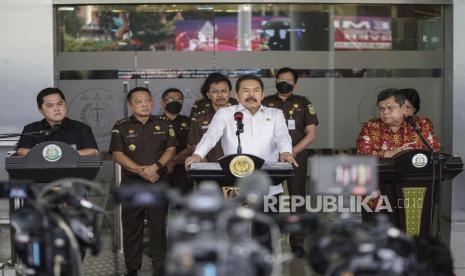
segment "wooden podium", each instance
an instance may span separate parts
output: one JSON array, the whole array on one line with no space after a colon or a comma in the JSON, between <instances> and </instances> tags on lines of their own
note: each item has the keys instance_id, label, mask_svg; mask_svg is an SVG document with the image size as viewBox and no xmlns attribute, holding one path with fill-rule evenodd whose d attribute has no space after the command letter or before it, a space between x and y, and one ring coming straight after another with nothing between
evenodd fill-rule
<instances>
[{"instance_id":1,"label":"wooden podium","mask_svg":"<svg viewBox=\"0 0 465 276\"><path fill-rule=\"evenodd\" d=\"M430 235L432 221L431 220L434 202L438 195L440 186L444 180L452 179L463 170L463 163L460 157L448 154L434 153L427 150L408 150L400 153L391 158L381 158L378 163L379 181L380 192L387 197L393 210L389 215L393 223L398 227L413 236L420 236L425 237Z\"/></svg>"}]
</instances>

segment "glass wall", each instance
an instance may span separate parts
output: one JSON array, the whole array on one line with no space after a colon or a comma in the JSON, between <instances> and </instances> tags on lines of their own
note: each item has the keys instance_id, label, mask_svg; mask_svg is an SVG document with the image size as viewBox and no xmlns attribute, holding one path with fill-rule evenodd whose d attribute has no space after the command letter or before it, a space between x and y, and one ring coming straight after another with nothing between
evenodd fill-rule
<instances>
[{"instance_id":1,"label":"glass wall","mask_svg":"<svg viewBox=\"0 0 465 276\"><path fill-rule=\"evenodd\" d=\"M442 137L444 87L443 83L444 21L443 5L302 4L145 4L141 5L89 5L55 6L57 58L57 83L71 99L71 116L86 122L93 127L102 149L107 147L112 123L124 115L124 92L135 86L148 86L157 98L168 87L179 87L185 94L187 100L182 113L188 113L191 105L200 96L199 88L205 76L212 71L220 71L234 79L242 73L255 73L264 78L267 94L274 93L274 74L279 67L287 66L299 69L300 75L298 93L307 96L316 107L320 121L317 131L317 138L312 147L320 148L335 147L354 147L361 123L376 115L376 94L387 87L416 88L422 97L421 115L429 117L433 121L437 133ZM155 105L154 113L160 112L160 105Z\"/></svg>"}]
</instances>

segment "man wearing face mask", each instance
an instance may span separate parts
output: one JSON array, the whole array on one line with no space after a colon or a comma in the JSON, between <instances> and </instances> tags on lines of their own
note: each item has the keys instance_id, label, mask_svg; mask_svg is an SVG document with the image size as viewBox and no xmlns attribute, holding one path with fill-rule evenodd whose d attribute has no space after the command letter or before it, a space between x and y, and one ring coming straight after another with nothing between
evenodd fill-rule
<instances>
[{"instance_id":1,"label":"man wearing face mask","mask_svg":"<svg viewBox=\"0 0 465 276\"><path fill-rule=\"evenodd\" d=\"M187 139L190 127L191 121L189 117L179 114L181 112L184 96L180 90L176 88L168 88L162 95L162 99L161 104L164 110L164 114L159 116L161 119L169 122L173 127L176 137L177 142L176 147L176 156L168 163L167 167L171 186L172 186L178 189L184 194L191 192L193 187L193 182L188 176L184 166L186 155L182 153L187 147Z\"/></svg>"},{"instance_id":2,"label":"man wearing face mask","mask_svg":"<svg viewBox=\"0 0 465 276\"><path fill-rule=\"evenodd\" d=\"M305 97L293 94L297 86L298 74L296 70L285 67L278 70L276 74L276 85L277 93L273 95L265 97L263 101L263 105L280 109L283 111L286 120L289 133L292 139L293 153L299 166L294 170L295 176L291 179L287 181L288 191L291 196L297 195L302 196L306 196L306 191L305 186L306 180L307 158L308 160L307 148L315 138L316 128L318 121L315 109L312 103ZM293 234L288 238L293 252L297 257L303 257L305 253L303 246L305 235ZM304 208L298 208L296 212L305 212Z\"/></svg>"}]
</instances>

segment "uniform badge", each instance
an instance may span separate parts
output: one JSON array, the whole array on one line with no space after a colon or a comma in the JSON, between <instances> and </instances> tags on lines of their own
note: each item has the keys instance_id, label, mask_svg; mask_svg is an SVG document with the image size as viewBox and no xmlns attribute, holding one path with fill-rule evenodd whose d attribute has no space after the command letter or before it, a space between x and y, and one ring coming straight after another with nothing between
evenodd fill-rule
<instances>
[{"instance_id":1,"label":"uniform badge","mask_svg":"<svg viewBox=\"0 0 465 276\"><path fill-rule=\"evenodd\" d=\"M273 107L274 105L275 104L271 102L267 105L270 107Z\"/></svg>"},{"instance_id":2,"label":"uniform badge","mask_svg":"<svg viewBox=\"0 0 465 276\"><path fill-rule=\"evenodd\" d=\"M182 121L182 125L181 123L182 127L186 127L187 125L187 123L183 122Z\"/></svg>"},{"instance_id":3,"label":"uniform badge","mask_svg":"<svg viewBox=\"0 0 465 276\"><path fill-rule=\"evenodd\" d=\"M162 128L158 125L156 125L155 128L156 131L158 131Z\"/></svg>"},{"instance_id":4,"label":"uniform badge","mask_svg":"<svg viewBox=\"0 0 465 276\"><path fill-rule=\"evenodd\" d=\"M297 109L298 107L299 109L299 105L298 104L294 104L293 107Z\"/></svg>"},{"instance_id":5,"label":"uniform badge","mask_svg":"<svg viewBox=\"0 0 465 276\"><path fill-rule=\"evenodd\" d=\"M208 103L204 105L207 107L209 107L211 105Z\"/></svg>"},{"instance_id":6,"label":"uniform badge","mask_svg":"<svg viewBox=\"0 0 465 276\"><path fill-rule=\"evenodd\" d=\"M173 129L171 127L169 130L169 135L172 137L176 136L175 135L175 133Z\"/></svg>"},{"instance_id":7,"label":"uniform badge","mask_svg":"<svg viewBox=\"0 0 465 276\"><path fill-rule=\"evenodd\" d=\"M315 115L316 113L314 106L311 104L309 104L308 107L309 112L311 115Z\"/></svg>"},{"instance_id":8,"label":"uniform badge","mask_svg":"<svg viewBox=\"0 0 465 276\"><path fill-rule=\"evenodd\" d=\"M205 125L206 125L210 122L208 120L204 120L203 123Z\"/></svg>"},{"instance_id":9,"label":"uniform badge","mask_svg":"<svg viewBox=\"0 0 465 276\"><path fill-rule=\"evenodd\" d=\"M130 151L135 151L136 149L136 145L132 144L131 143L128 147Z\"/></svg>"},{"instance_id":10,"label":"uniform badge","mask_svg":"<svg viewBox=\"0 0 465 276\"><path fill-rule=\"evenodd\" d=\"M289 110L289 115L292 116L294 112L293 110Z\"/></svg>"},{"instance_id":11,"label":"uniform badge","mask_svg":"<svg viewBox=\"0 0 465 276\"><path fill-rule=\"evenodd\" d=\"M136 134L134 129L128 129L128 133L127 137L130 138L137 137L137 134Z\"/></svg>"}]
</instances>

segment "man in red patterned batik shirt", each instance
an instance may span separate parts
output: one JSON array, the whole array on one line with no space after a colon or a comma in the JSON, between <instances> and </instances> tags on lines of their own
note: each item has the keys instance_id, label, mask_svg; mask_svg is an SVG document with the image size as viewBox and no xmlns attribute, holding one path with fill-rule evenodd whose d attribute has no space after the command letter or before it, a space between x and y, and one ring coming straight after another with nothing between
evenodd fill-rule
<instances>
[{"instance_id":1,"label":"man in red patterned batik shirt","mask_svg":"<svg viewBox=\"0 0 465 276\"><path fill-rule=\"evenodd\" d=\"M356 150L358 155L372 155L380 158L384 157L389 158L404 150L413 149L422 149L427 148L415 132L413 128L407 123L405 119L407 112L405 101L405 95L396 89L387 89L380 92L377 99L379 118L370 120L364 124L357 140ZM439 151L440 147L439 141L433 132L431 125L426 118L414 116L415 120L420 132L434 151Z\"/></svg>"}]
</instances>

